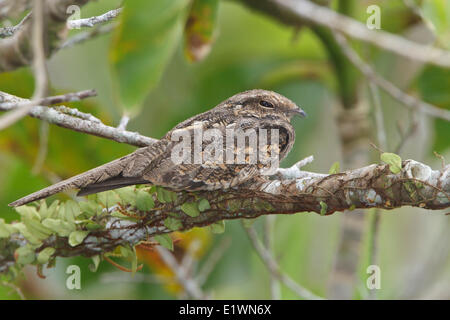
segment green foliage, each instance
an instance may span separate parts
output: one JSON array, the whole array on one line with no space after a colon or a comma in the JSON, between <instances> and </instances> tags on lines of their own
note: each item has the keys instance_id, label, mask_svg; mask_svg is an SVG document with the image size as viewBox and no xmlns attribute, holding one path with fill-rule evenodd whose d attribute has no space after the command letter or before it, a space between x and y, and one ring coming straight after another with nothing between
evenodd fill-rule
<instances>
[{"instance_id":1,"label":"green foliage","mask_svg":"<svg viewBox=\"0 0 450 320\"><path fill-rule=\"evenodd\" d=\"M174 202L176 199L177 198L176 193L173 192L165 189L161 187L156 187L157 197L158 201L159 201L162 203L167 203Z\"/></svg>"},{"instance_id":2,"label":"green foliage","mask_svg":"<svg viewBox=\"0 0 450 320\"><path fill-rule=\"evenodd\" d=\"M187 0L162 0L156 1L136 0L126 2L120 24L115 33L110 53L110 59L114 75L114 79L118 88L119 101L124 109L131 114L137 114L140 109L145 98L151 89L155 87L161 77L166 66L176 47L177 43L181 36L184 19L184 11L188 2Z\"/></svg>"},{"instance_id":3,"label":"green foliage","mask_svg":"<svg viewBox=\"0 0 450 320\"><path fill-rule=\"evenodd\" d=\"M210 209L211 208L210 204L208 200L204 198L203 198L199 200L198 204L198 208L200 212L203 212Z\"/></svg>"},{"instance_id":4,"label":"green foliage","mask_svg":"<svg viewBox=\"0 0 450 320\"><path fill-rule=\"evenodd\" d=\"M334 162L332 166L331 166L329 170L329 174L336 174L340 172L340 163L338 162Z\"/></svg>"},{"instance_id":5,"label":"green foliage","mask_svg":"<svg viewBox=\"0 0 450 320\"><path fill-rule=\"evenodd\" d=\"M137 193L136 198L136 205L137 209L143 211L147 211L151 210L154 206L155 204L152 195L147 192L143 190L139 190Z\"/></svg>"},{"instance_id":6,"label":"green foliage","mask_svg":"<svg viewBox=\"0 0 450 320\"><path fill-rule=\"evenodd\" d=\"M176 231L180 229L181 229L182 225L180 221L177 219L170 217L169 217L164 220L164 224L169 230Z\"/></svg>"},{"instance_id":7,"label":"green foliage","mask_svg":"<svg viewBox=\"0 0 450 320\"><path fill-rule=\"evenodd\" d=\"M400 156L396 154L392 153L383 153L380 155L380 159L384 162L389 165L390 171L395 174L401 172L402 166L402 160Z\"/></svg>"},{"instance_id":8,"label":"green foliage","mask_svg":"<svg viewBox=\"0 0 450 320\"><path fill-rule=\"evenodd\" d=\"M223 220L216 222L210 225L209 227L212 233L219 234L224 233L225 231L225 221Z\"/></svg>"},{"instance_id":9,"label":"green foliage","mask_svg":"<svg viewBox=\"0 0 450 320\"><path fill-rule=\"evenodd\" d=\"M199 212L198 204L195 202L187 202L181 205L181 210L185 213L191 217L196 217L200 215L200 210Z\"/></svg>"},{"instance_id":10,"label":"green foliage","mask_svg":"<svg viewBox=\"0 0 450 320\"><path fill-rule=\"evenodd\" d=\"M170 235L168 234L162 234L160 235L156 235L154 238L160 245L172 251L174 250L173 241Z\"/></svg>"}]
</instances>

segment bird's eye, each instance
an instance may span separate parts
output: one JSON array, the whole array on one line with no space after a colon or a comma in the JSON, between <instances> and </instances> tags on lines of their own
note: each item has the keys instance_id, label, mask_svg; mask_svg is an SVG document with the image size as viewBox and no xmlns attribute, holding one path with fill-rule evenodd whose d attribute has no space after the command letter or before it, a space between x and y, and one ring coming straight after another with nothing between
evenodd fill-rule
<instances>
[{"instance_id":1,"label":"bird's eye","mask_svg":"<svg viewBox=\"0 0 450 320\"><path fill-rule=\"evenodd\" d=\"M273 104L264 100L262 100L258 103L262 106L266 108L274 108Z\"/></svg>"}]
</instances>

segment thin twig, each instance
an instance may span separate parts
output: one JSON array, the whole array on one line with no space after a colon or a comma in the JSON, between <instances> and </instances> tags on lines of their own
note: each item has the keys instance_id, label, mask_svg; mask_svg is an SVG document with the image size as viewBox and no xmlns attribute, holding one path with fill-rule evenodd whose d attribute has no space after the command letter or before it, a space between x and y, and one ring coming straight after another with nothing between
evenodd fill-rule
<instances>
[{"instance_id":1,"label":"thin twig","mask_svg":"<svg viewBox=\"0 0 450 320\"><path fill-rule=\"evenodd\" d=\"M274 237L274 227L276 216L274 215L270 215L265 217L264 224L264 245L268 251L273 257L274 254L274 247L273 243ZM279 280L270 272L270 284L271 300L281 300L281 290Z\"/></svg>"},{"instance_id":2,"label":"thin twig","mask_svg":"<svg viewBox=\"0 0 450 320\"><path fill-rule=\"evenodd\" d=\"M119 9L114 9L103 14L98 16L94 16L89 18L80 19L67 21L67 25L69 29L78 29L84 27L94 27L95 25L105 23L110 21L117 17L122 11L123 9L121 8L117 8Z\"/></svg>"},{"instance_id":3,"label":"thin twig","mask_svg":"<svg viewBox=\"0 0 450 320\"><path fill-rule=\"evenodd\" d=\"M278 264L270 253L261 243L253 227L245 228L247 227L243 226L255 250L271 274L275 277L294 292L300 297L306 299L318 300L322 298L314 294L307 289L301 286L291 278L280 270L280 268Z\"/></svg>"},{"instance_id":4,"label":"thin twig","mask_svg":"<svg viewBox=\"0 0 450 320\"><path fill-rule=\"evenodd\" d=\"M150 145L158 141L159 140L144 136L136 132L123 131L96 121L95 122L72 116L63 113L53 108L52 108L39 105L30 109L29 116L57 125L61 127L84 133L101 137L121 143L125 143L133 146L142 147ZM17 97L0 91L0 101L5 102L0 105L0 110L8 110L8 108L12 108L22 103L30 103L29 100Z\"/></svg>"},{"instance_id":5,"label":"thin twig","mask_svg":"<svg viewBox=\"0 0 450 320\"><path fill-rule=\"evenodd\" d=\"M372 96L374 108L376 128L377 128L377 137L378 143L381 149L388 150L387 143L386 133L384 125L384 119L380 96L378 88L373 82L369 82L369 88Z\"/></svg>"},{"instance_id":6,"label":"thin twig","mask_svg":"<svg viewBox=\"0 0 450 320\"><path fill-rule=\"evenodd\" d=\"M399 123L397 123L397 128L400 135L400 140L397 146L394 150L395 154L400 154L401 150L402 150L405 144L413 135L417 129L418 125L417 121L415 118L415 113L416 112L412 111L410 123L406 131L404 133L401 128Z\"/></svg>"},{"instance_id":7,"label":"thin twig","mask_svg":"<svg viewBox=\"0 0 450 320\"><path fill-rule=\"evenodd\" d=\"M38 154L32 169L32 173L34 174L38 174L41 170L45 161L48 152L49 132L49 123L45 122L41 122L40 124L39 137L39 147Z\"/></svg>"},{"instance_id":8,"label":"thin twig","mask_svg":"<svg viewBox=\"0 0 450 320\"><path fill-rule=\"evenodd\" d=\"M17 25L10 27L6 27L0 28L0 38L5 38L13 36L17 30L19 30L31 17L31 13L28 13Z\"/></svg>"},{"instance_id":9,"label":"thin twig","mask_svg":"<svg viewBox=\"0 0 450 320\"><path fill-rule=\"evenodd\" d=\"M75 35L71 37L61 44L58 49L65 49L70 48L78 44L82 43L98 36L110 33L117 25L118 24L113 23L105 25L101 25L97 27L87 31L78 33Z\"/></svg>"},{"instance_id":10,"label":"thin twig","mask_svg":"<svg viewBox=\"0 0 450 320\"><path fill-rule=\"evenodd\" d=\"M160 246L156 246L155 248L158 252L161 258L166 264L174 273L178 281L182 286L185 290L188 295L195 299L204 299L205 295L204 294L198 285L196 281L191 278L186 276L185 272L180 268L180 266L173 255L166 249Z\"/></svg>"},{"instance_id":11,"label":"thin twig","mask_svg":"<svg viewBox=\"0 0 450 320\"><path fill-rule=\"evenodd\" d=\"M23 101L17 102L19 101L11 102L7 101L0 104L0 111L7 111L19 108L25 108L37 106L48 106L62 103L67 102L73 102L82 100L87 98L96 96L97 94L95 90L86 90L77 92L42 98L32 101L24 99L20 99Z\"/></svg>"},{"instance_id":12,"label":"thin twig","mask_svg":"<svg viewBox=\"0 0 450 320\"><path fill-rule=\"evenodd\" d=\"M225 252L231 244L231 237L225 237L219 244L219 245L213 248L212 252L200 269L197 276L197 283L202 286L206 281L216 265Z\"/></svg>"},{"instance_id":13,"label":"thin twig","mask_svg":"<svg viewBox=\"0 0 450 320\"><path fill-rule=\"evenodd\" d=\"M416 43L397 35L392 34L381 30L370 30L365 24L345 16L325 7L306 0L269 0L274 4L279 6L279 12L284 10L296 15L303 20L310 21L316 24L321 25L342 33L350 37L369 43L407 58L444 67L450 67L450 52L439 49L431 46L427 46Z\"/></svg>"},{"instance_id":14,"label":"thin twig","mask_svg":"<svg viewBox=\"0 0 450 320\"><path fill-rule=\"evenodd\" d=\"M414 110L418 110L431 116L444 119L450 122L450 111L432 105L406 93L397 87L392 83L381 76L369 65L362 60L358 55L350 46L344 36L338 33L334 33L335 39L340 45L344 54L367 78L389 94L395 99L399 101L404 105Z\"/></svg>"},{"instance_id":15,"label":"thin twig","mask_svg":"<svg viewBox=\"0 0 450 320\"><path fill-rule=\"evenodd\" d=\"M126 128L128 124L129 120L130 122L130 117L126 114L124 114L121 119L119 124L117 128L120 130L126 130Z\"/></svg>"}]
</instances>

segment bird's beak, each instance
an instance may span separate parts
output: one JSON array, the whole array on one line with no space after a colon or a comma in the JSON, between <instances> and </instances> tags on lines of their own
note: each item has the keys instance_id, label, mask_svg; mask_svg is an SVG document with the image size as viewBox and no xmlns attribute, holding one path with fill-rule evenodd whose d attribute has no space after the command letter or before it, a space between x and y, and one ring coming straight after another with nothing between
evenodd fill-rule
<instances>
[{"instance_id":1,"label":"bird's beak","mask_svg":"<svg viewBox=\"0 0 450 320\"><path fill-rule=\"evenodd\" d=\"M293 115L298 115L304 118L305 117L307 116L306 112L302 109L298 107L294 109L289 110L291 111L289 112Z\"/></svg>"}]
</instances>

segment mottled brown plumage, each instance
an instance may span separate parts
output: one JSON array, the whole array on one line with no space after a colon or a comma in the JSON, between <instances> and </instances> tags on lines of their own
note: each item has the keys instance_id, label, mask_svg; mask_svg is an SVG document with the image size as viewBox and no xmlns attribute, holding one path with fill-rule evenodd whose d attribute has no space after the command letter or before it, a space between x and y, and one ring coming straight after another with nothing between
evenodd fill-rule
<instances>
[{"instance_id":1,"label":"mottled brown plumage","mask_svg":"<svg viewBox=\"0 0 450 320\"><path fill-rule=\"evenodd\" d=\"M147 147L141 148L130 154L101 166L43 189L11 203L10 206L18 206L41 199L71 188L80 188L78 195L85 195L137 184L152 184L162 186L176 191L185 190L189 191L225 189L239 185L261 174L270 165L261 161L262 157L255 163L251 161L251 154L269 148L267 156L276 154L281 161L292 148L295 138L295 132L289 120L296 114L304 116L304 112L291 101L283 96L274 92L262 90L249 90L235 95L207 112L195 116L179 124L170 131L159 141ZM248 129L254 129L260 138L260 129L267 129L268 144L258 146L258 150L253 150L248 142L244 148L238 148L236 136L232 144L227 144L226 134L233 131L237 137ZM237 163L233 161L227 163L228 158L224 157L222 162L217 160L195 162L195 155L200 155L213 157L218 155L207 148L213 141L222 146L224 156L228 150L235 158L238 154L248 161ZM175 138L185 134L189 134L190 138L185 141L193 152L180 163L174 162L172 158L175 150L185 139ZM214 134L221 136L222 141L217 137L200 141L201 150L196 153L194 149L195 144L194 137L195 130L206 132L210 129L215 129ZM271 129L278 129L278 148L271 144Z\"/></svg>"}]
</instances>

